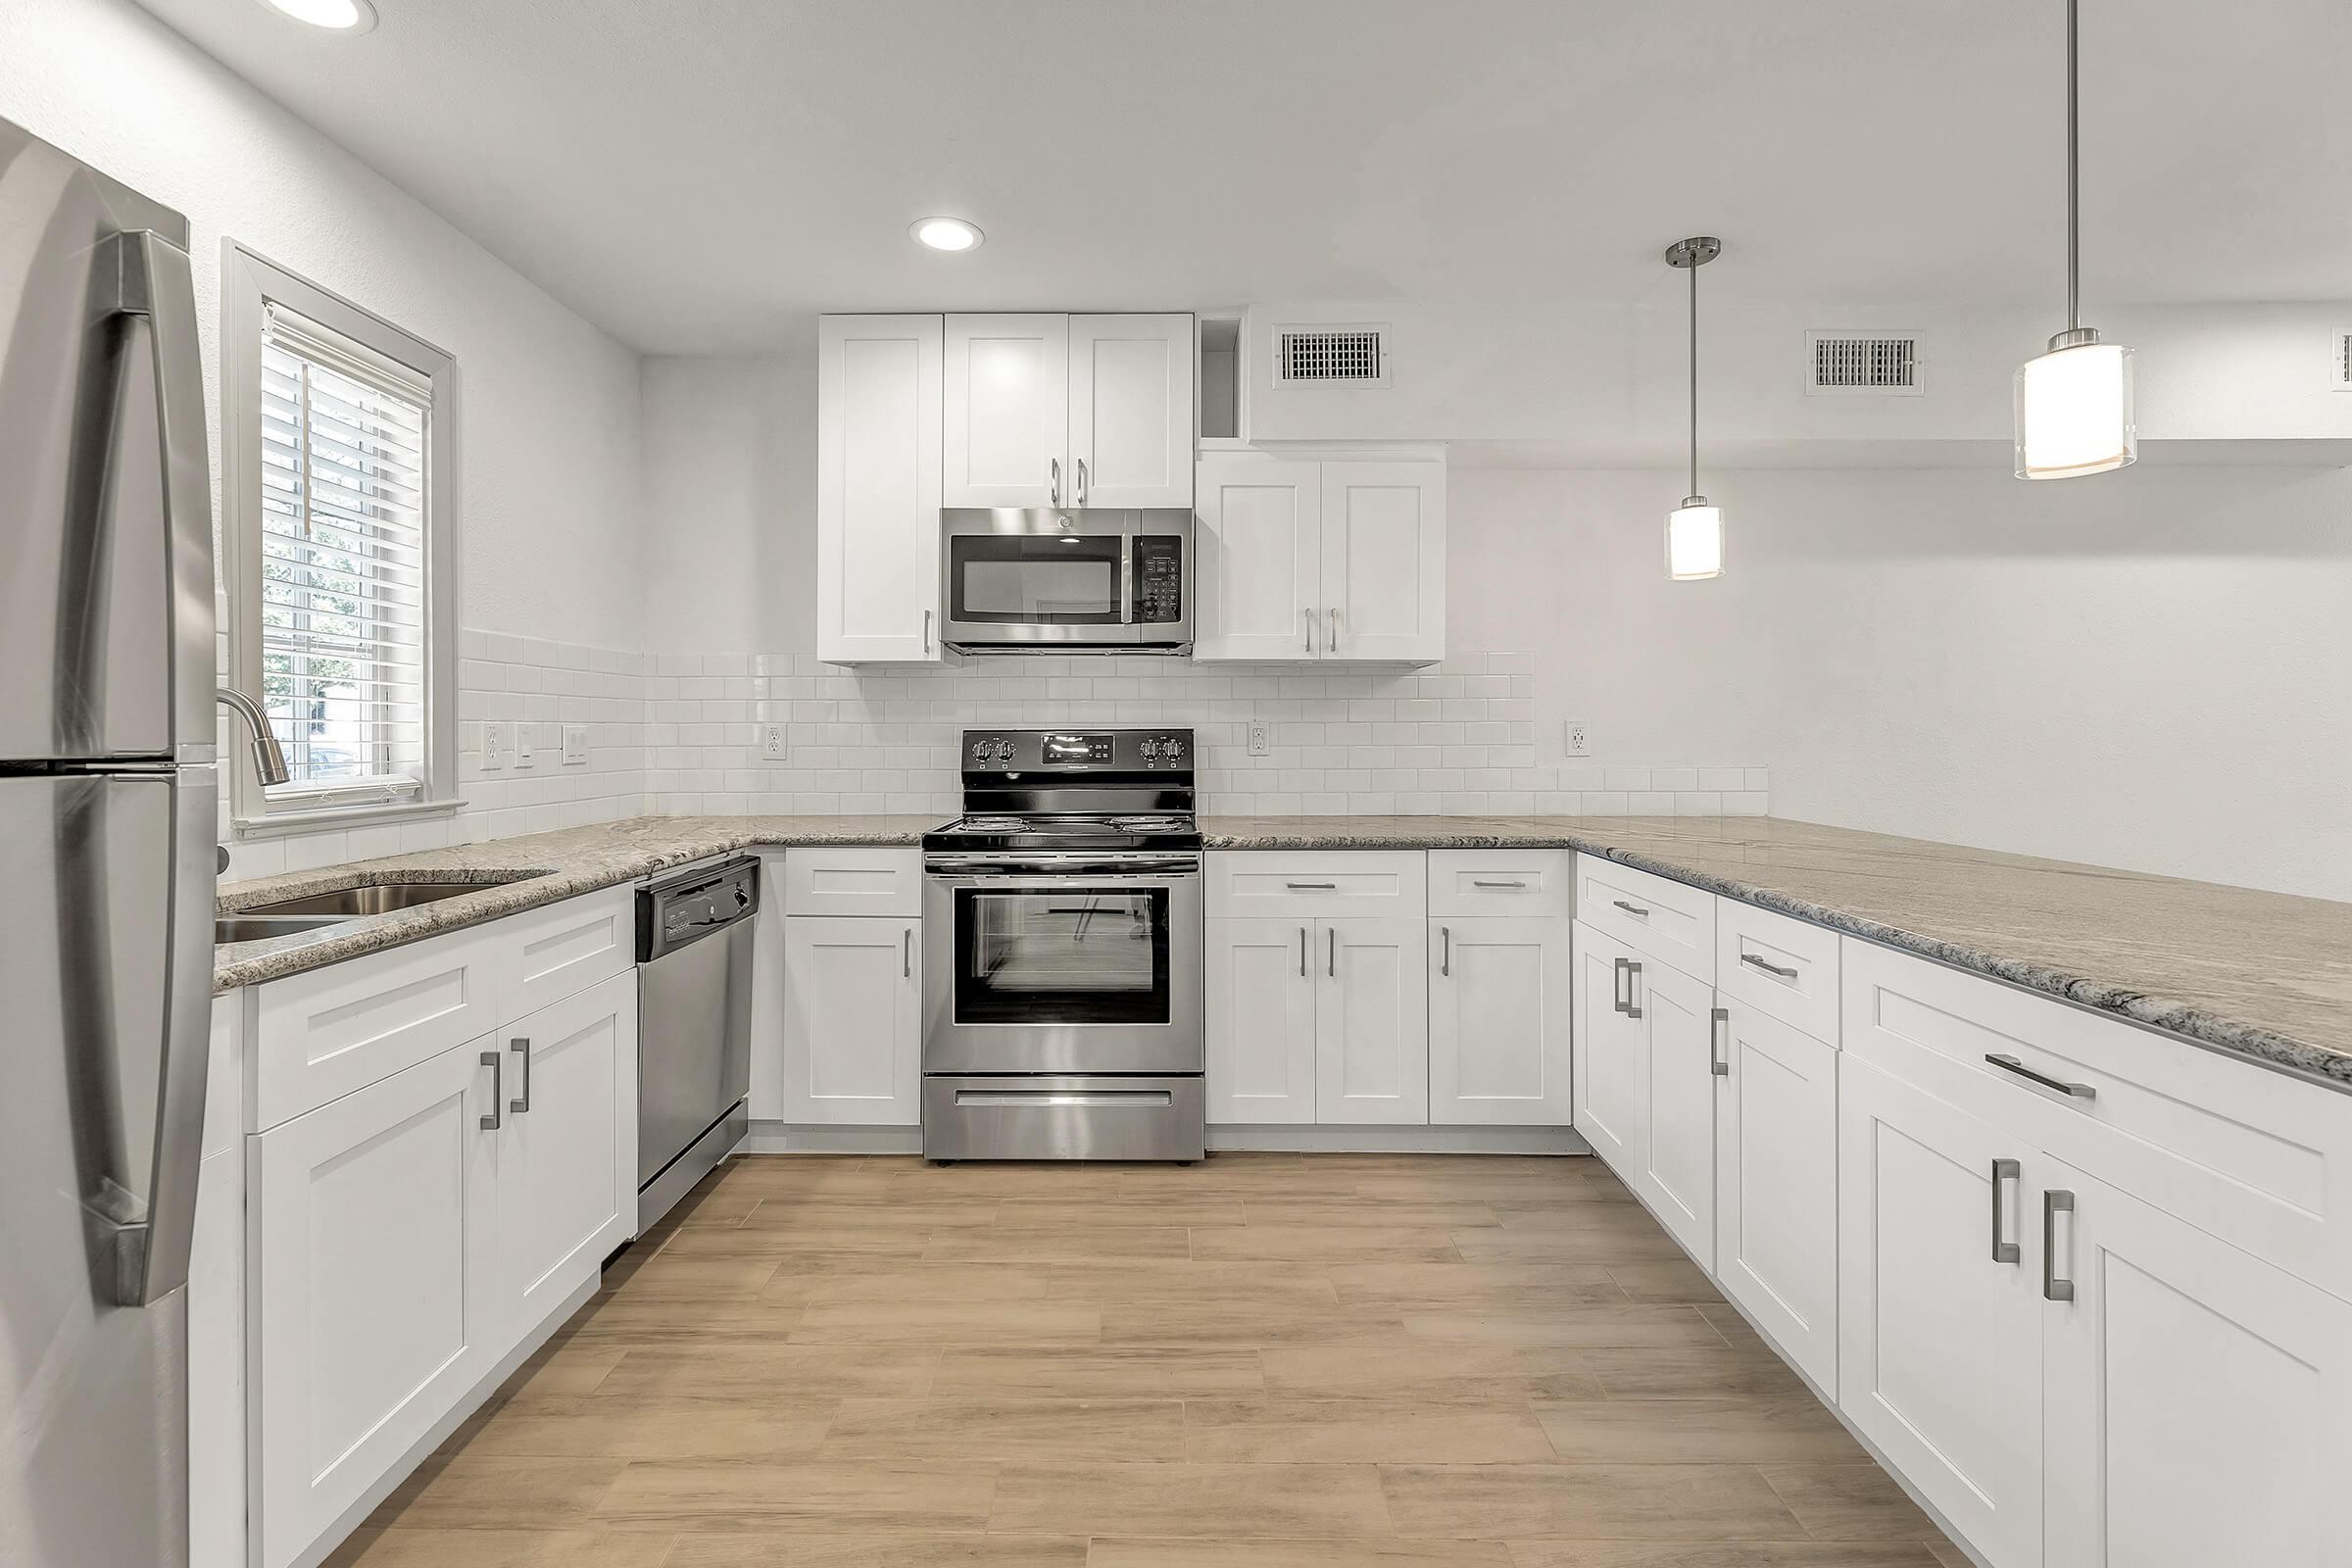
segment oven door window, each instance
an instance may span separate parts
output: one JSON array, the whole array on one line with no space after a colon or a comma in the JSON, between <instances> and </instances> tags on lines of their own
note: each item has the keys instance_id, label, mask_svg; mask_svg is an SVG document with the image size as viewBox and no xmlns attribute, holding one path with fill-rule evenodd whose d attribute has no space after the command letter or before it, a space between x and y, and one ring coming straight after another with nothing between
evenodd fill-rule
<instances>
[{"instance_id":1,"label":"oven door window","mask_svg":"<svg viewBox=\"0 0 2352 1568\"><path fill-rule=\"evenodd\" d=\"M1048 535L955 535L950 537L950 619L958 622L1045 625L1123 624L1122 540L1119 536Z\"/></svg>"},{"instance_id":2,"label":"oven door window","mask_svg":"<svg viewBox=\"0 0 2352 1568\"><path fill-rule=\"evenodd\" d=\"M958 1024L1168 1024L1171 997L1167 889L1060 888L956 889L953 895L954 1017Z\"/></svg>"}]
</instances>

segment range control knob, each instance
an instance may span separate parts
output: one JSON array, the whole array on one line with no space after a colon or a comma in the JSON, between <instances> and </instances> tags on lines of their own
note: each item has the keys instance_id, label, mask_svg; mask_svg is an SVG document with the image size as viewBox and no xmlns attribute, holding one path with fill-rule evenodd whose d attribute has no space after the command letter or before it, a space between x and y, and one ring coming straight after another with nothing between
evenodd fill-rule
<instances>
[{"instance_id":1,"label":"range control knob","mask_svg":"<svg viewBox=\"0 0 2352 1568\"><path fill-rule=\"evenodd\" d=\"M991 742L994 759L1001 764L1008 764L1014 760L1014 746L1009 740L1000 737Z\"/></svg>"},{"instance_id":2,"label":"range control knob","mask_svg":"<svg viewBox=\"0 0 2352 1568\"><path fill-rule=\"evenodd\" d=\"M1146 737L1141 744L1141 754L1147 766L1158 764L1161 753L1161 743L1157 737Z\"/></svg>"},{"instance_id":3,"label":"range control knob","mask_svg":"<svg viewBox=\"0 0 2352 1568\"><path fill-rule=\"evenodd\" d=\"M986 737L972 743L971 752L973 760L977 762L984 763L991 760L994 752L994 743Z\"/></svg>"},{"instance_id":4,"label":"range control knob","mask_svg":"<svg viewBox=\"0 0 2352 1568\"><path fill-rule=\"evenodd\" d=\"M1184 741L1178 736L1168 736L1161 744L1162 755L1171 765L1181 761L1185 755L1186 749Z\"/></svg>"}]
</instances>

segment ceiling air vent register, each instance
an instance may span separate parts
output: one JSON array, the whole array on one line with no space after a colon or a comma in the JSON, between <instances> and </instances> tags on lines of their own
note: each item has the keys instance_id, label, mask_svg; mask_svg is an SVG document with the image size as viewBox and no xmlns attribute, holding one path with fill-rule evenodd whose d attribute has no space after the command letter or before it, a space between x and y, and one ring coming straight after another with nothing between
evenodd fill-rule
<instances>
[{"instance_id":1,"label":"ceiling air vent register","mask_svg":"<svg viewBox=\"0 0 2352 1568\"><path fill-rule=\"evenodd\" d=\"M1275 331L1278 379L1285 383L1381 385L1387 380L1382 328L1375 326L1326 326L1322 327L1278 327Z\"/></svg>"},{"instance_id":2,"label":"ceiling air vent register","mask_svg":"<svg viewBox=\"0 0 2352 1568\"><path fill-rule=\"evenodd\" d=\"M1864 334L1821 331L1807 333L1807 393L1816 394L1918 395L1922 391L1917 334L1906 333Z\"/></svg>"}]
</instances>

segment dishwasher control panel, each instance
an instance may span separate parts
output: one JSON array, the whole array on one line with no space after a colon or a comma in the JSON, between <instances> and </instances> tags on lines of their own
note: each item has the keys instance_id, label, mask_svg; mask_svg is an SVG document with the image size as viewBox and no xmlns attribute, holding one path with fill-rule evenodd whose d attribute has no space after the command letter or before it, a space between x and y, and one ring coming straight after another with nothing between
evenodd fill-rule
<instances>
[{"instance_id":1,"label":"dishwasher control panel","mask_svg":"<svg viewBox=\"0 0 2352 1568\"><path fill-rule=\"evenodd\" d=\"M758 860L743 858L719 867L686 873L641 890L638 905L638 962L645 962L755 914L759 906Z\"/></svg>"}]
</instances>

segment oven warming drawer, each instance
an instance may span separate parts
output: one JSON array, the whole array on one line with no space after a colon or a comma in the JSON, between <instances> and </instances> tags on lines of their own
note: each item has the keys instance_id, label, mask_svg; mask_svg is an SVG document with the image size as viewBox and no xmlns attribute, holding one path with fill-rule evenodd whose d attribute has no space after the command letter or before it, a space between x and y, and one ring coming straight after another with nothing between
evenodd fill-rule
<instances>
[{"instance_id":1,"label":"oven warming drawer","mask_svg":"<svg viewBox=\"0 0 2352 1568\"><path fill-rule=\"evenodd\" d=\"M1200 1076L1006 1075L934 1075L923 1079L921 1110L922 1151L927 1159L1185 1161L1203 1158L1205 1114L1203 1081Z\"/></svg>"}]
</instances>

